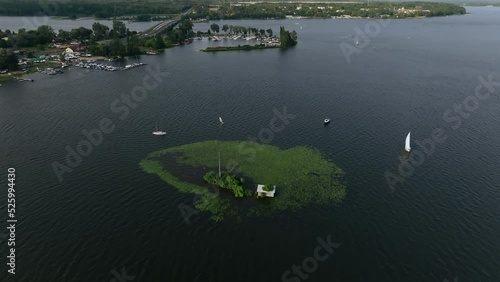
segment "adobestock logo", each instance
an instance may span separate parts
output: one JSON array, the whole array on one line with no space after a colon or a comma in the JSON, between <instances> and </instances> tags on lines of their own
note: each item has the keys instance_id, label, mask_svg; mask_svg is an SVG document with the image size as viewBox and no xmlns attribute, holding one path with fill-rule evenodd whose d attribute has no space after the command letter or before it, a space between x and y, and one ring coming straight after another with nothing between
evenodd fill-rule
<instances>
[{"instance_id":1,"label":"adobestock logo","mask_svg":"<svg viewBox=\"0 0 500 282\"><path fill-rule=\"evenodd\" d=\"M282 275L282 282L299 282L303 280L307 280L310 276L310 274L314 273L318 268L320 262L326 261L334 251L334 249L338 248L341 244L331 242L331 236L327 235L326 242L321 238L319 236L316 240L319 245L315 248L313 252L313 256L308 257L304 258L301 265L292 265L291 270L286 270Z\"/></svg>"},{"instance_id":2,"label":"adobestock logo","mask_svg":"<svg viewBox=\"0 0 500 282\"><path fill-rule=\"evenodd\" d=\"M135 109L150 95L151 91L156 89L165 78L169 77L169 73L161 71L157 64L156 69L150 66L145 67L146 72L142 79L142 83L131 88L130 94L123 93L120 97L113 100L109 107L114 116L113 118L106 117L101 119L95 127L89 130L83 129L81 132L85 138L81 139L75 146L66 145L65 149L67 153L65 157L62 161L52 161L51 166L59 182L62 183L64 174L73 172L75 168L79 166L83 161L85 157L89 156L99 145L103 143L107 136L113 133L119 121L125 121L129 116L131 111Z\"/></svg>"}]
</instances>

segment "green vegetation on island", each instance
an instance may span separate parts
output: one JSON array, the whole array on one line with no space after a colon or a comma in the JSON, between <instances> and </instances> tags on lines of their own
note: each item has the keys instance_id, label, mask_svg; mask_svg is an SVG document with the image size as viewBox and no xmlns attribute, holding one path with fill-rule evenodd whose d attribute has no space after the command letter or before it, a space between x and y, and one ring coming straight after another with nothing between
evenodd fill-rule
<instances>
[{"instance_id":1,"label":"green vegetation on island","mask_svg":"<svg viewBox=\"0 0 500 282\"><path fill-rule=\"evenodd\" d=\"M203 179L208 183L216 185L221 188L229 189L233 192L235 197L252 196L253 192L250 190L245 190L243 186L244 178L239 178L232 174L228 172L224 172L219 176L218 172L213 171L209 171L204 175Z\"/></svg>"},{"instance_id":2,"label":"green vegetation on island","mask_svg":"<svg viewBox=\"0 0 500 282\"><path fill-rule=\"evenodd\" d=\"M280 47L282 48L286 48L295 46L297 43L297 33L294 31L290 32L285 30L283 26L281 27L280 28Z\"/></svg>"},{"instance_id":3,"label":"green vegetation on island","mask_svg":"<svg viewBox=\"0 0 500 282\"><path fill-rule=\"evenodd\" d=\"M218 221L227 216L236 215L257 215L286 210L295 210L313 204L339 204L346 195L346 188L343 182L343 171L333 163L325 160L319 151L308 147L300 146L284 150L274 146L245 141L206 141L197 143L183 145L154 152L139 163L144 171L158 175L164 181L175 188L180 192L198 195L195 207L210 214L211 218ZM237 188L240 192L235 193L233 189L229 189L235 195L242 196L246 190L256 191L256 183L271 183L279 188L274 198L270 198L264 201L257 201L252 207L242 206L245 201L253 201L248 197L237 197L231 196L232 200L222 196L206 186L205 181L216 184L221 187L228 187L227 183L231 183L232 187L246 185L246 188ZM219 155L219 151L221 163L225 171L223 180L214 172L209 172L216 170L219 164ZM175 173L178 169L191 171L189 179L184 179ZM244 182L236 181L244 177Z\"/></svg>"}]
</instances>

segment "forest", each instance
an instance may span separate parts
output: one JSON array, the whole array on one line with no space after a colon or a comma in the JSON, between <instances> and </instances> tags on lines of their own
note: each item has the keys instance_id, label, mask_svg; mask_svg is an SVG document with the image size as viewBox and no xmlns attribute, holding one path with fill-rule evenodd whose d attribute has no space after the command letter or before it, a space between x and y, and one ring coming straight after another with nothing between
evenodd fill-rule
<instances>
[{"instance_id":1,"label":"forest","mask_svg":"<svg viewBox=\"0 0 500 282\"><path fill-rule=\"evenodd\" d=\"M130 15L143 15L142 20L152 15L158 15L179 14L190 9L193 4L187 1L179 2L174 2L166 1L149 3L148 1L136 1L134 2L128 1L33 1L4 0L0 2L0 15L7 16L42 16L42 15L74 18L91 16L97 18L106 18Z\"/></svg>"}]
</instances>

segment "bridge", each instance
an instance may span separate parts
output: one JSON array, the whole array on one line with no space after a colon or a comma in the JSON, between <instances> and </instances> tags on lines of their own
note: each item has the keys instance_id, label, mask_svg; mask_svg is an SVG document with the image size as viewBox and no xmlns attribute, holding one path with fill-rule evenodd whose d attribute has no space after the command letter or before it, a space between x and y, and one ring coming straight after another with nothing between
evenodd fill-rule
<instances>
[{"instance_id":1,"label":"bridge","mask_svg":"<svg viewBox=\"0 0 500 282\"><path fill-rule=\"evenodd\" d=\"M177 16L172 19L164 21L145 31L144 34L152 37L156 36L156 34L170 27L174 27L176 25L181 21L182 17L188 14L191 10L191 9Z\"/></svg>"}]
</instances>

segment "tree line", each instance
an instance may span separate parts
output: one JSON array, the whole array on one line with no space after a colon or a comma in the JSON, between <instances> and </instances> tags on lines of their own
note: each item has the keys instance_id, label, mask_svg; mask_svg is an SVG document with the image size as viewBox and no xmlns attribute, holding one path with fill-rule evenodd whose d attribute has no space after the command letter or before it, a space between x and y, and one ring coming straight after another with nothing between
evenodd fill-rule
<instances>
[{"instance_id":1,"label":"tree line","mask_svg":"<svg viewBox=\"0 0 500 282\"><path fill-rule=\"evenodd\" d=\"M296 31L294 31L290 32L285 30L283 26L281 26L280 29L280 47L282 48L286 48L295 46L297 43L297 35Z\"/></svg>"},{"instance_id":2,"label":"tree line","mask_svg":"<svg viewBox=\"0 0 500 282\"><path fill-rule=\"evenodd\" d=\"M337 3L333 2L325 3L291 3L263 3L247 4L235 6L234 4L221 4L216 11L207 6L199 5L194 5L191 9L195 12L193 15L196 19L203 18L207 18L215 20L222 19L284 19L288 15L315 18L329 18L338 16L347 15L354 17L364 17L379 18L383 17L394 18L400 18L424 16L431 17L461 14L465 14L466 11L464 7L458 5L447 3L421 2L373 2L368 5L365 3ZM401 7L414 9L415 11L407 13L397 12Z\"/></svg>"},{"instance_id":3,"label":"tree line","mask_svg":"<svg viewBox=\"0 0 500 282\"><path fill-rule=\"evenodd\" d=\"M33 1L11 0L3 0L0 6L0 15L13 16L28 16L39 15L58 16L71 17L75 18L81 16L92 16L98 18L108 18L129 15L137 15L180 14L190 9L193 4L187 1L152 2L144 1L131 2L117 1L111 3L102 1Z\"/></svg>"},{"instance_id":4,"label":"tree line","mask_svg":"<svg viewBox=\"0 0 500 282\"><path fill-rule=\"evenodd\" d=\"M271 29L260 29L252 27L235 26L226 24L222 25L222 29L217 23L213 23L210 25L210 29L208 33L212 32L215 33L219 33L221 29L224 33L235 34L243 34L247 35L248 34L259 35L263 37L267 35L270 37L274 36L273 35L273 30Z\"/></svg>"},{"instance_id":5,"label":"tree line","mask_svg":"<svg viewBox=\"0 0 500 282\"><path fill-rule=\"evenodd\" d=\"M69 31L60 29L57 34L49 25L41 25L35 30L27 30L23 28L18 30L18 32L14 32L7 29L4 31L0 30L0 48L7 48L11 47L22 48L27 47L42 46L52 42L59 42L75 40L85 40L93 42L110 39L121 38L137 34L137 32L128 30L123 22L114 20L112 25L112 29L105 25L98 22L94 23L91 30L84 27L75 28Z\"/></svg>"}]
</instances>

